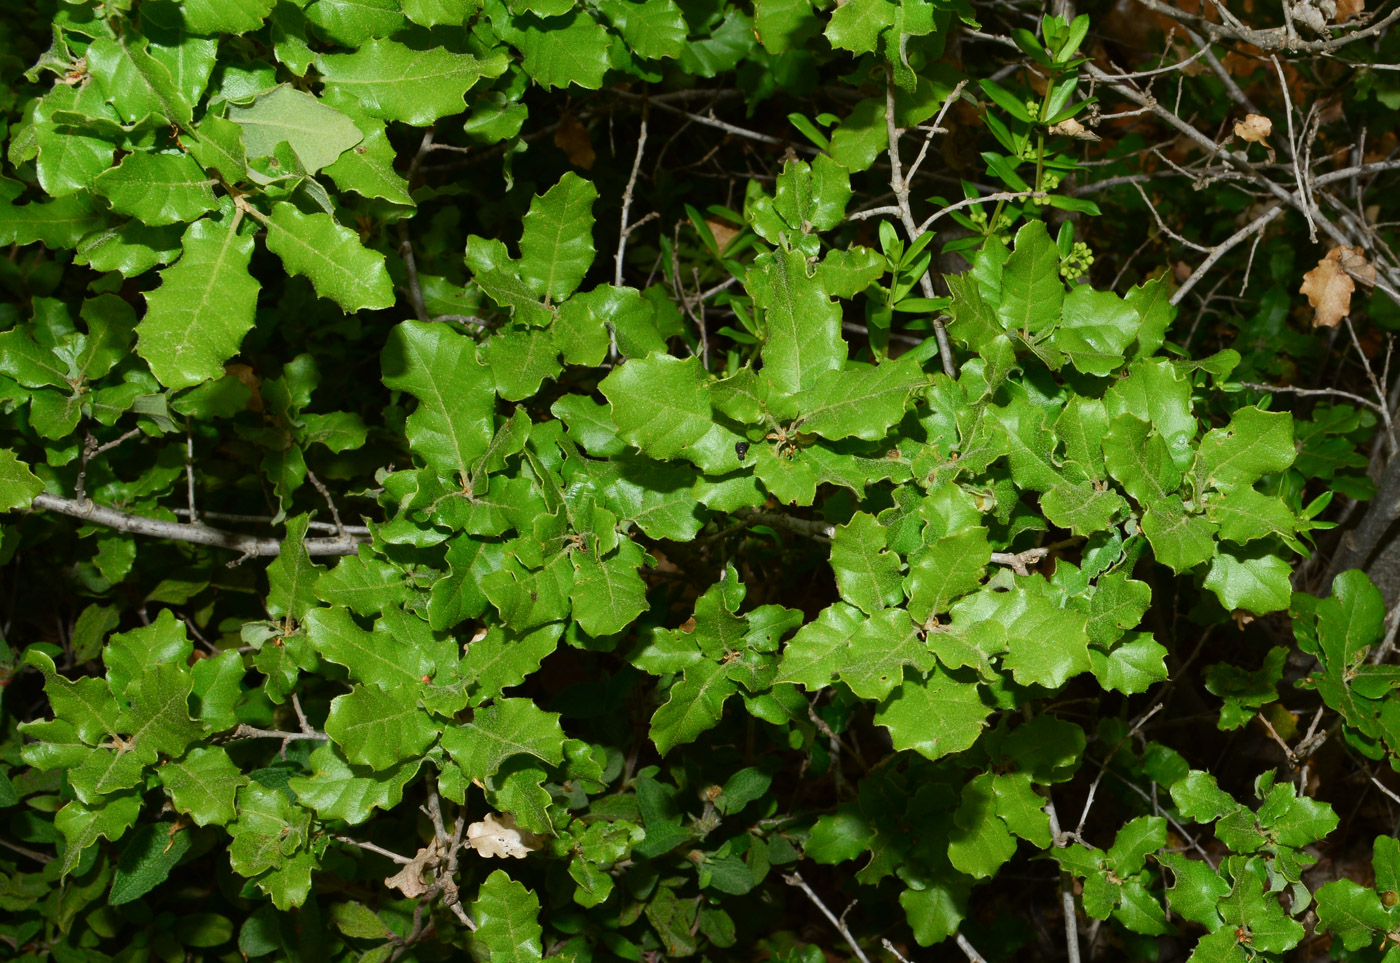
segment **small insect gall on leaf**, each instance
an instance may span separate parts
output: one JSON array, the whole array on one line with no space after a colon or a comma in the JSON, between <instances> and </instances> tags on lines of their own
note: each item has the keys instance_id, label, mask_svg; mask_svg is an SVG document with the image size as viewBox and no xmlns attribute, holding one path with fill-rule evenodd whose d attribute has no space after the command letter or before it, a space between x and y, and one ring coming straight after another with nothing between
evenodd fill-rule
<instances>
[{"instance_id":1,"label":"small insect gall on leaf","mask_svg":"<svg viewBox=\"0 0 1400 963\"><path fill-rule=\"evenodd\" d=\"M430 684L432 680L430 675L424 674L419 681L423 684Z\"/></svg>"},{"instance_id":2,"label":"small insect gall on leaf","mask_svg":"<svg viewBox=\"0 0 1400 963\"><path fill-rule=\"evenodd\" d=\"M1381 896L1381 902L1387 908L1391 908L1400 903L1400 895L1393 891L1385 891Z\"/></svg>"}]
</instances>

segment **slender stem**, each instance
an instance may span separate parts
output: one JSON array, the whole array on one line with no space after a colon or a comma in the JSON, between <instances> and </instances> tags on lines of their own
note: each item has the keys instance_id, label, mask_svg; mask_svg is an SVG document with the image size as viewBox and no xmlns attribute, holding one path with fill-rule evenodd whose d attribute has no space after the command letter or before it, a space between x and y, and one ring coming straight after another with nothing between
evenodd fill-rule
<instances>
[{"instance_id":1,"label":"slender stem","mask_svg":"<svg viewBox=\"0 0 1400 963\"><path fill-rule=\"evenodd\" d=\"M128 533L191 543L240 552L247 557L260 556L269 557L280 555L281 544L278 540L234 533L194 523L180 523L148 518L99 505L89 500L80 501L40 493L32 502L34 508L66 515L97 525ZM368 541L368 537L348 534L339 537L306 539L303 543L309 555L337 556L355 554L359 545Z\"/></svg>"},{"instance_id":2,"label":"slender stem","mask_svg":"<svg viewBox=\"0 0 1400 963\"><path fill-rule=\"evenodd\" d=\"M799 873L794 873L783 877L787 884L801 889L826 918L833 924L859 960L863 963L869 963L869 959L865 953L858 944L843 920L836 917L816 893L812 890Z\"/></svg>"},{"instance_id":3,"label":"slender stem","mask_svg":"<svg viewBox=\"0 0 1400 963\"><path fill-rule=\"evenodd\" d=\"M1069 963L1081 963L1077 918L1074 899L1072 879L1068 871L1061 870L1061 898L1065 927L1066 944ZM1068 842L1062 830L1053 799L1047 788L1044 794L1046 801L1045 810L1049 819L1049 826L1054 844L1058 848L1063 848Z\"/></svg>"},{"instance_id":4,"label":"slender stem","mask_svg":"<svg viewBox=\"0 0 1400 963\"><path fill-rule=\"evenodd\" d=\"M285 742L306 740L311 741L327 741L329 737L325 733L313 731L309 732L296 732L277 730L268 730L255 727L245 724L240 724L228 738L232 740L237 740L251 738L277 738Z\"/></svg>"},{"instance_id":5,"label":"slender stem","mask_svg":"<svg viewBox=\"0 0 1400 963\"><path fill-rule=\"evenodd\" d=\"M648 135L649 102L644 101L639 135L631 172L623 194L620 221L620 234L615 260L614 284L621 288L623 281L624 254L631 231L628 224L631 206Z\"/></svg>"},{"instance_id":6,"label":"slender stem","mask_svg":"<svg viewBox=\"0 0 1400 963\"><path fill-rule=\"evenodd\" d=\"M401 865L406 865L412 862L412 859L379 846L373 843L359 840L346 836L337 836L332 837L337 841L352 845L385 857Z\"/></svg>"}]
</instances>

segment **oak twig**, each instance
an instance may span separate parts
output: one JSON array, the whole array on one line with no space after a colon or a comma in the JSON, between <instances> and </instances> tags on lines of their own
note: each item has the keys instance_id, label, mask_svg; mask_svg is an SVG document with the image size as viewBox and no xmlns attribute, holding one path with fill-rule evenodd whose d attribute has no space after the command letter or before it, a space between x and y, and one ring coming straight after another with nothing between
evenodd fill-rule
<instances>
[{"instance_id":1,"label":"oak twig","mask_svg":"<svg viewBox=\"0 0 1400 963\"><path fill-rule=\"evenodd\" d=\"M275 539L235 533L213 528L197 523L180 523L139 516L96 504L89 500L80 501L41 493L32 502L34 508L70 516L88 523L127 533L203 545L242 553L246 557L275 557L281 553L281 542ZM342 537L305 539L303 543L308 554L314 556L337 556L355 554L359 545L368 541L368 537L347 532Z\"/></svg>"}]
</instances>

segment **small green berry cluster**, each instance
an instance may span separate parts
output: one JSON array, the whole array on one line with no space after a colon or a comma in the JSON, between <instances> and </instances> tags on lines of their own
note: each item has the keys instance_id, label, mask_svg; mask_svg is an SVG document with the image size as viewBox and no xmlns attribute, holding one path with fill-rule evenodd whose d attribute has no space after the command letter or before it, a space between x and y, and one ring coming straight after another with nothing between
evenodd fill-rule
<instances>
[{"instance_id":1,"label":"small green berry cluster","mask_svg":"<svg viewBox=\"0 0 1400 963\"><path fill-rule=\"evenodd\" d=\"M1094 257L1090 252L1087 244L1083 242L1075 242L1069 254L1061 260L1059 270L1062 277L1066 280L1071 281L1083 276L1094 262Z\"/></svg>"},{"instance_id":2,"label":"small green berry cluster","mask_svg":"<svg viewBox=\"0 0 1400 963\"><path fill-rule=\"evenodd\" d=\"M1042 176L1040 190L1046 192L1052 192L1058 188L1062 180L1062 176L1054 173L1047 172ZM1036 197L1032 199L1037 206L1044 206L1049 203L1049 197Z\"/></svg>"},{"instance_id":3,"label":"small green berry cluster","mask_svg":"<svg viewBox=\"0 0 1400 963\"><path fill-rule=\"evenodd\" d=\"M971 222L984 232L988 232L988 217L985 207L975 204L968 213L968 217ZM1013 219L1012 215L1004 211L997 215L996 220L989 233L1000 234L1011 226Z\"/></svg>"}]
</instances>

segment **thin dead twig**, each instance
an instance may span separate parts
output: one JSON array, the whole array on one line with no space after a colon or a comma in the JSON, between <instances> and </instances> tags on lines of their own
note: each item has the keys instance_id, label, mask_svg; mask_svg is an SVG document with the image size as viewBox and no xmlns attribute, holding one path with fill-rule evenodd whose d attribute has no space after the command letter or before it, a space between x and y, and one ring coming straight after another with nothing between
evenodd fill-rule
<instances>
[{"instance_id":1,"label":"thin dead twig","mask_svg":"<svg viewBox=\"0 0 1400 963\"><path fill-rule=\"evenodd\" d=\"M914 221L909 199L909 186L903 172L899 149L900 137L904 131L897 125L895 115L895 90L893 79L888 79L886 86L886 119L888 139L888 153L891 169L890 185L895 196L900 218L911 245L923 234ZM958 373L952 350L951 342L941 319L934 316L933 323L939 350L941 364L946 375L951 378L956 378ZM926 270L920 280L920 285L925 297L934 299L935 293L930 273Z\"/></svg>"},{"instance_id":2,"label":"thin dead twig","mask_svg":"<svg viewBox=\"0 0 1400 963\"><path fill-rule=\"evenodd\" d=\"M615 286L621 287L623 282L623 270L625 250L631 231L628 224L630 210L647 139L650 104L644 100L639 134L632 169L623 194L620 221L620 235L615 260L615 269L614 282Z\"/></svg>"},{"instance_id":3,"label":"thin dead twig","mask_svg":"<svg viewBox=\"0 0 1400 963\"><path fill-rule=\"evenodd\" d=\"M281 544L278 540L234 533L196 523L178 523L139 516L96 504L89 500L80 501L42 493L34 498L33 508L71 516L85 522L127 533L203 545L242 553L243 557L274 557L281 553ZM333 556L356 554L359 545L369 541L367 537L347 533L343 537L306 539L303 543L308 555Z\"/></svg>"},{"instance_id":4,"label":"thin dead twig","mask_svg":"<svg viewBox=\"0 0 1400 963\"><path fill-rule=\"evenodd\" d=\"M863 963L869 963L869 958L861 948L842 919L837 918L820 898L803 879L800 873L795 872L782 878L787 884L801 889L826 918L833 924L859 960Z\"/></svg>"}]
</instances>

